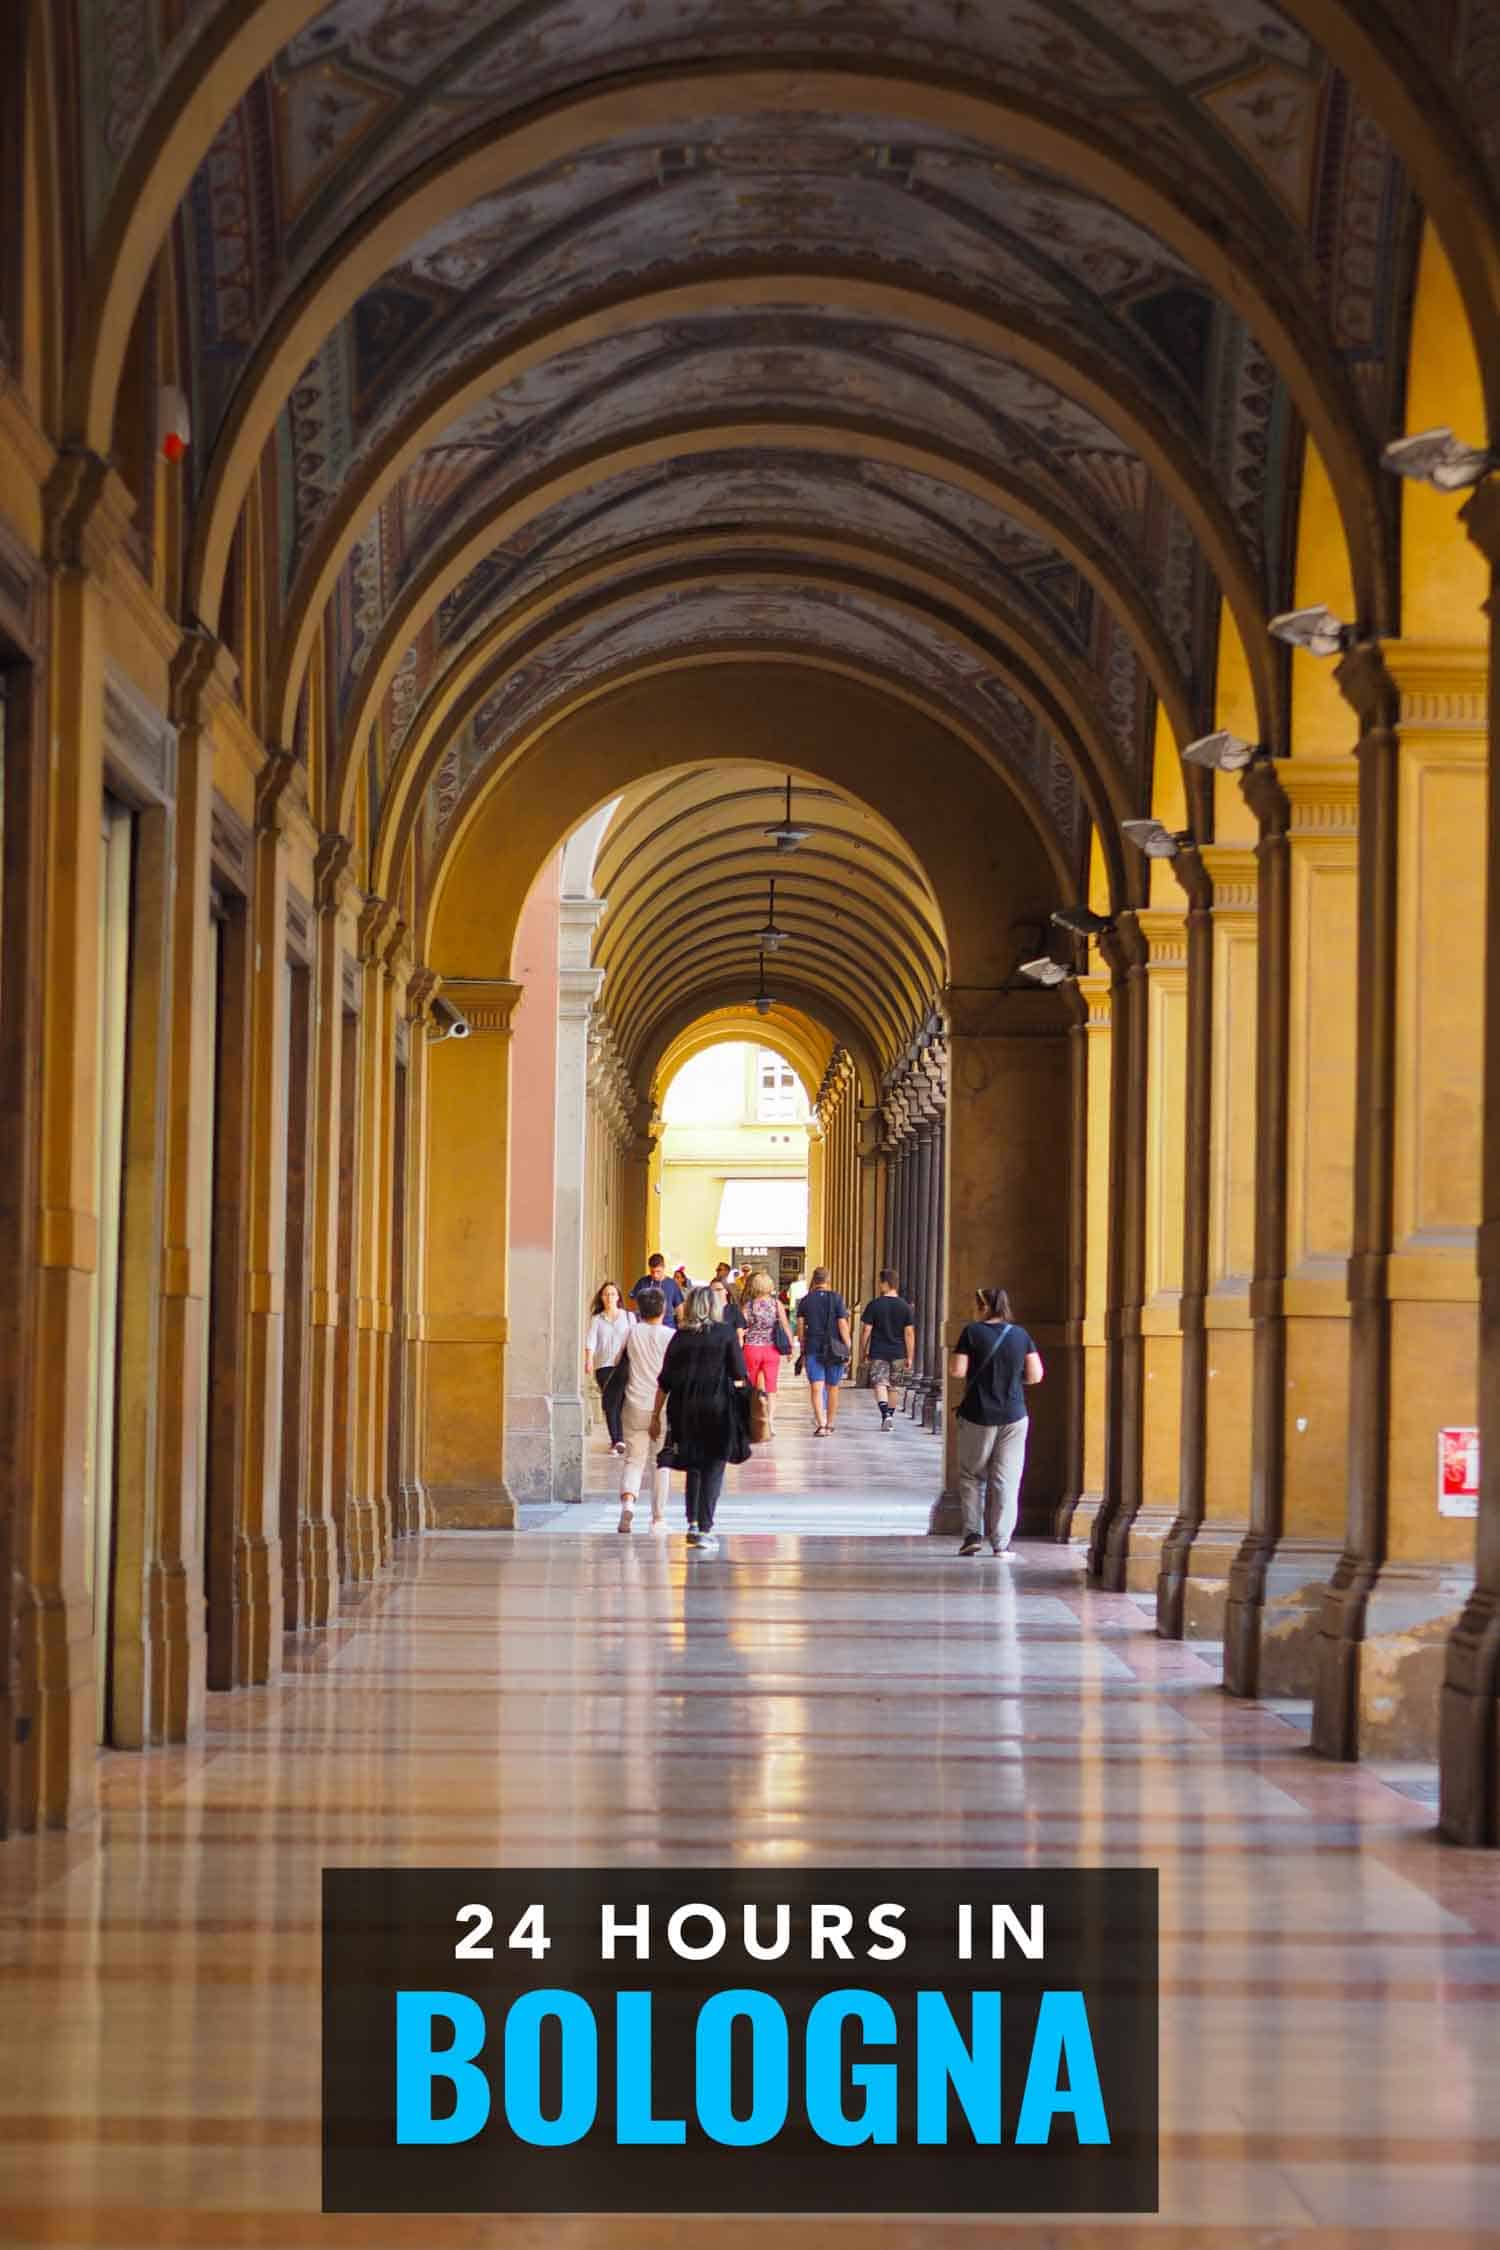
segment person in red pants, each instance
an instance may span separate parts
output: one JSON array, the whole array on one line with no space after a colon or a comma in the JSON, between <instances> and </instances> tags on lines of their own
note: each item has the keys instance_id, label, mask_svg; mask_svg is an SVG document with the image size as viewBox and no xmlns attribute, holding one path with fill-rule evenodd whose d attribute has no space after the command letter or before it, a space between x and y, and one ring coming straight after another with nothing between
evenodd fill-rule
<instances>
[{"instance_id":1,"label":"person in red pants","mask_svg":"<svg viewBox=\"0 0 1500 2250\"><path fill-rule=\"evenodd\" d=\"M779 1301L771 1275L765 1270L756 1270L749 1279L742 1304L743 1321L742 1348L751 1386L763 1388L768 1397L769 1434L774 1434L774 1402L777 1391L781 1359L791 1351L792 1341L785 1310Z\"/></svg>"}]
</instances>

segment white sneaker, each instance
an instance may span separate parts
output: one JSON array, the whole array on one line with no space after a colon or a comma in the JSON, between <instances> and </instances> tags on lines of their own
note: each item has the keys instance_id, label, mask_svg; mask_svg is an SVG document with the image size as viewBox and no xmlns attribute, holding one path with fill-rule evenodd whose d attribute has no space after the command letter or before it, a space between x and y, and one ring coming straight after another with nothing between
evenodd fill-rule
<instances>
[{"instance_id":1,"label":"white sneaker","mask_svg":"<svg viewBox=\"0 0 1500 2250\"><path fill-rule=\"evenodd\" d=\"M717 1553L719 1546L719 1541L717 1535L710 1533L698 1533L697 1538L697 1546L702 1553Z\"/></svg>"},{"instance_id":2,"label":"white sneaker","mask_svg":"<svg viewBox=\"0 0 1500 2250\"><path fill-rule=\"evenodd\" d=\"M660 1508L653 1510L650 1527L652 1533L665 1533L667 1526L665 1515Z\"/></svg>"},{"instance_id":3,"label":"white sneaker","mask_svg":"<svg viewBox=\"0 0 1500 2250\"><path fill-rule=\"evenodd\" d=\"M626 1504L622 1502L621 1511L616 1531L623 1534L633 1531L634 1504Z\"/></svg>"}]
</instances>

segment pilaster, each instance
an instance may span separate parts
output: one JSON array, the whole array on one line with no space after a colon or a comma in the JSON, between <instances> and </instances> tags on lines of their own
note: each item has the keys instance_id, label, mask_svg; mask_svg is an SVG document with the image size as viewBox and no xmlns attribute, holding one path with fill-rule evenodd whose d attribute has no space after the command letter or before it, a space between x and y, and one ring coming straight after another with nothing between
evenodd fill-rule
<instances>
[{"instance_id":1,"label":"pilaster","mask_svg":"<svg viewBox=\"0 0 1500 2250\"><path fill-rule=\"evenodd\" d=\"M606 902L598 898L564 897L560 902L554 1158L554 1253L558 1282L554 1292L551 1379L552 1497L571 1502L582 1500L586 1409L581 1380L585 1310L595 1285L585 1269L590 1025L603 983L603 973L591 966L592 939ZM621 1275L620 1286L627 1289L636 1275Z\"/></svg>"},{"instance_id":2,"label":"pilaster","mask_svg":"<svg viewBox=\"0 0 1500 2250\"><path fill-rule=\"evenodd\" d=\"M505 980L460 979L445 985L471 1025L469 1039L436 1041L428 1050L428 1110L426 1390L423 1429L423 1475L436 1525L451 1528L515 1528L519 1514L505 1471L505 1418L511 1030L522 986Z\"/></svg>"},{"instance_id":3,"label":"pilaster","mask_svg":"<svg viewBox=\"0 0 1500 2250\"><path fill-rule=\"evenodd\" d=\"M322 838L315 861L311 1121L311 1189L308 1228L308 1510L299 1564L302 1589L301 1615L311 1627L328 1624L337 1612L340 1575L346 1564L343 1550L349 1423L349 1307L345 1300L341 1216L345 1094L345 964L359 890L348 870L353 846L348 838L332 832Z\"/></svg>"},{"instance_id":4,"label":"pilaster","mask_svg":"<svg viewBox=\"0 0 1500 2250\"><path fill-rule=\"evenodd\" d=\"M408 1032L406 1171L406 1300L395 1330L398 1369L392 1379L403 1383L400 1470L395 1527L399 1536L415 1536L431 1527L431 1511L422 1468L422 1435L425 1424L426 1370L426 1226L428 1167L428 1028L439 979L425 964L413 964L405 984L403 1003Z\"/></svg>"},{"instance_id":5,"label":"pilaster","mask_svg":"<svg viewBox=\"0 0 1500 2250\"><path fill-rule=\"evenodd\" d=\"M389 1309L383 1293L384 1247L388 1241L392 1207L392 1109L395 1029L384 953L395 923L395 909L387 899L366 896L357 922L357 955L361 984L356 1181L352 1478L345 1524L346 1569L355 1581L373 1578L389 1559L392 1530L390 1497L384 1488L383 1362L389 1330Z\"/></svg>"},{"instance_id":6,"label":"pilaster","mask_svg":"<svg viewBox=\"0 0 1500 2250\"><path fill-rule=\"evenodd\" d=\"M1143 1309L1145 1282L1149 1022L1146 974L1150 948L1136 912L1125 910L1099 944L1111 973L1110 1208L1106 1327L1106 1413L1104 1494L1090 1537L1088 1574L1091 1581L1111 1591L1124 1590L1131 1531L1142 1501L1144 1388Z\"/></svg>"}]
</instances>

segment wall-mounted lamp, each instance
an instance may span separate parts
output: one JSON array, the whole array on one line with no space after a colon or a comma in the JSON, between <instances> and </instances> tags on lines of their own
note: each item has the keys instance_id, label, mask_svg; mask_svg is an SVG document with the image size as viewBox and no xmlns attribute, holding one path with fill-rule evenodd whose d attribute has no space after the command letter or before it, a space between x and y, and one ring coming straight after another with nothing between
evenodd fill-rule
<instances>
[{"instance_id":1,"label":"wall-mounted lamp","mask_svg":"<svg viewBox=\"0 0 1500 2250\"><path fill-rule=\"evenodd\" d=\"M1411 480L1424 482L1445 493L1472 488L1500 464L1500 451L1472 446L1458 439L1450 428L1438 427L1394 441L1383 448L1382 463L1390 472Z\"/></svg>"},{"instance_id":2,"label":"wall-mounted lamp","mask_svg":"<svg viewBox=\"0 0 1500 2250\"><path fill-rule=\"evenodd\" d=\"M767 828L764 833L774 843L777 850L783 852L793 852L811 836L812 830L794 823L792 817L792 780L789 774L786 781L786 801L784 817L781 821Z\"/></svg>"},{"instance_id":3,"label":"wall-mounted lamp","mask_svg":"<svg viewBox=\"0 0 1500 2250\"><path fill-rule=\"evenodd\" d=\"M764 952L775 953L783 943L786 935L777 928L774 914L775 882L773 877L769 885L768 912L767 923L758 934L758 941Z\"/></svg>"},{"instance_id":4,"label":"wall-mounted lamp","mask_svg":"<svg viewBox=\"0 0 1500 2250\"><path fill-rule=\"evenodd\" d=\"M1227 730L1221 730L1196 740L1183 748L1181 755L1189 763L1221 771L1231 772L1243 769L1255 759L1269 755L1263 745L1253 744Z\"/></svg>"},{"instance_id":5,"label":"wall-mounted lamp","mask_svg":"<svg viewBox=\"0 0 1500 2250\"><path fill-rule=\"evenodd\" d=\"M434 1043L449 1039L466 1039L471 1036L472 1028L469 1022L451 1002L438 995L431 1002L432 1027L428 1030L428 1040Z\"/></svg>"},{"instance_id":6,"label":"wall-mounted lamp","mask_svg":"<svg viewBox=\"0 0 1500 2250\"><path fill-rule=\"evenodd\" d=\"M1053 987L1076 980L1076 972L1060 963L1047 954L1018 964L1018 974L1043 987Z\"/></svg>"},{"instance_id":7,"label":"wall-mounted lamp","mask_svg":"<svg viewBox=\"0 0 1500 2250\"><path fill-rule=\"evenodd\" d=\"M1088 938L1094 938L1111 931L1114 926L1112 918L1098 914L1083 903L1054 910L1050 917L1051 922L1071 934Z\"/></svg>"},{"instance_id":8,"label":"wall-mounted lamp","mask_svg":"<svg viewBox=\"0 0 1500 2250\"><path fill-rule=\"evenodd\" d=\"M1342 653L1352 647L1357 636L1355 628L1341 620L1324 605L1314 605L1283 613L1269 620L1268 629L1271 635L1295 647L1302 648L1319 657L1327 657Z\"/></svg>"},{"instance_id":9,"label":"wall-mounted lamp","mask_svg":"<svg viewBox=\"0 0 1500 2250\"><path fill-rule=\"evenodd\" d=\"M1163 822L1154 818L1143 818L1121 822L1121 833L1148 858L1174 858L1194 840L1190 831L1175 832L1168 829Z\"/></svg>"}]
</instances>

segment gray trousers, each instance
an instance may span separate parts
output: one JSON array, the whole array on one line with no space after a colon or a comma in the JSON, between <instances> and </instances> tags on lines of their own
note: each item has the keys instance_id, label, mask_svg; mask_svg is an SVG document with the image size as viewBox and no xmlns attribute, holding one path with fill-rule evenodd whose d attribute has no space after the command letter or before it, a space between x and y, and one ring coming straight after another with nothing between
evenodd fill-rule
<instances>
[{"instance_id":1,"label":"gray trousers","mask_svg":"<svg viewBox=\"0 0 1500 2250\"><path fill-rule=\"evenodd\" d=\"M1027 1417L1007 1425L987 1426L957 1419L958 1481L964 1535L982 1536L1007 1547L1013 1535L1019 1512L1019 1498L1029 1427Z\"/></svg>"}]
</instances>

